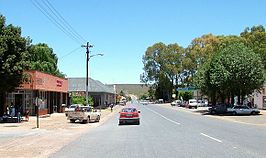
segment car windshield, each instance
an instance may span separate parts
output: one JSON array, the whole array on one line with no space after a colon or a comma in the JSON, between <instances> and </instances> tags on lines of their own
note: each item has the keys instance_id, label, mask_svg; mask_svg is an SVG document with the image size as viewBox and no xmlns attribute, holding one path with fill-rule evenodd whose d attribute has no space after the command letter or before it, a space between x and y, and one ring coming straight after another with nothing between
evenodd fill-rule
<instances>
[{"instance_id":1,"label":"car windshield","mask_svg":"<svg viewBox=\"0 0 266 158\"><path fill-rule=\"evenodd\" d=\"M77 105L72 105L68 108L76 108Z\"/></svg>"},{"instance_id":2,"label":"car windshield","mask_svg":"<svg viewBox=\"0 0 266 158\"><path fill-rule=\"evenodd\" d=\"M122 109L122 112L136 112L138 111L134 108L126 108Z\"/></svg>"}]
</instances>

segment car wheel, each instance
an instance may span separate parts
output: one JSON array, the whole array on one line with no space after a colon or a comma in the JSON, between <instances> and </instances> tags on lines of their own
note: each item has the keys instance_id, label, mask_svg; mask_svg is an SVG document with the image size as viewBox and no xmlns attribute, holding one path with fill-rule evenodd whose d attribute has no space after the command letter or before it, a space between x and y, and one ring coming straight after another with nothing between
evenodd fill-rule
<instances>
[{"instance_id":1,"label":"car wheel","mask_svg":"<svg viewBox=\"0 0 266 158\"><path fill-rule=\"evenodd\" d=\"M122 125L123 124L122 121L119 121L119 125Z\"/></svg>"},{"instance_id":2,"label":"car wheel","mask_svg":"<svg viewBox=\"0 0 266 158\"><path fill-rule=\"evenodd\" d=\"M216 113L215 110L211 110L211 114L214 115Z\"/></svg>"},{"instance_id":3,"label":"car wheel","mask_svg":"<svg viewBox=\"0 0 266 158\"><path fill-rule=\"evenodd\" d=\"M97 122L101 121L100 120L100 116L98 114L96 121Z\"/></svg>"},{"instance_id":4,"label":"car wheel","mask_svg":"<svg viewBox=\"0 0 266 158\"><path fill-rule=\"evenodd\" d=\"M234 115L238 114L234 111L234 112L231 113Z\"/></svg>"},{"instance_id":5,"label":"car wheel","mask_svg":"<svg viewBox=\"0 0 266 158\"><path fill-rule=\"evenodd\" d=\"M89 115L88 118L87 122L91 123L89 122L91 122L90 117Z\"/></svg>"},{"instance_id":6,"label":"car wheel","mask_svg":"<svg viewBox=\"0 0 266 158\"><path fill-rule=\"evenodd\" d=\"M70 122L73 123L75 122L75 119L70 119Z\"/></svg>"},{"instance_id":7,"label":"car wheel","mask_svg":"<svg viewBox=\"0 0 266 158\"><path fill-rule=\"evenodd\" d=\"M140 121L138 121L140 120L136 121L136 125L140 125Z\"/></svg>"},{"instance_id":8,"label":"car wheel","mask_svg":"<svg viewBox=\"0 0 266 158\"><path fill-rule=\"evenodd\" d=\"M82 124L83 122L84 124L88 122L88 120L82 120Z\"/></svg>"},{"instance_id":9,"label":"car wheel","mask_svg":"<svg viewBox=\"0 0 266 158\"><path fill-rule=\"evenodd\" d=\"M253 111L252 110L251 115L255 115L256 113L257 112Z\"/></svg>"}]
</instances>

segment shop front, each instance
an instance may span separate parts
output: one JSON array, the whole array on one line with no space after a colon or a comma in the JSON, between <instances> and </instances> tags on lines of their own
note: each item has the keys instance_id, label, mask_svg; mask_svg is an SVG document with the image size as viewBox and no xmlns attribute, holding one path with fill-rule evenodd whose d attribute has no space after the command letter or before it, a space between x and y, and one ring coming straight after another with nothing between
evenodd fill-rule
<instances>
[{"instance_id":1,"label":"shop front","mask_svg":"<svg viewBox=\"0 0 266 158\"><path fill-rule=\"evenodd\" d=\"M39 109L39 115L50 114L56 112L63 112L64 105L67 105L67 98L68 94L67 92L68 82L66 79L57 77L49 74L44 73L37 71L25 71L22 83L14 92L8 94L6 99L7 103L7 108L10 113L15 109L15 113L19 112L23 115L28 110L30 115L36 115L37 109Z\"/></svg>"}]
</instances>

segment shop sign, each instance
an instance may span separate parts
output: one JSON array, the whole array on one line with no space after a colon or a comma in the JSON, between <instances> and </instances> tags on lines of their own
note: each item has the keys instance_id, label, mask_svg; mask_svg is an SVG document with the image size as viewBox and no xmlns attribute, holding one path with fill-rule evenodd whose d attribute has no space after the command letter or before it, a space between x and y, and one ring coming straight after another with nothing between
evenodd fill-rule
<instances>
[{"instance_id":1,"label":"shop sign","mask_svg":"<svg viewBox=\"0 0 266 158\"><path fill-rule=\"evenodd\" d=\"M55 81L57 82L57 87L62 87L63 83L63 81L59 80Z\"/></svg>"}]
</instances>

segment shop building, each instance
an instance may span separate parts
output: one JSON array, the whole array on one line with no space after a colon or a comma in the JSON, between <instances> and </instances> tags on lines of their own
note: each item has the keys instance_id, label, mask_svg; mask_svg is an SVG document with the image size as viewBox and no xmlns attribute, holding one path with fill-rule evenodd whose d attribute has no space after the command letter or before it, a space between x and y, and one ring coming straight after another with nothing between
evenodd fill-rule
<instances>
[{"instance_id":1,"label":"shop building","mask_svg":"<svg viewBox=\"0 0 266 158\"><path fill-rule=\"evenodd\" d=\"M114 86L108 86L104 84L99 81L89 78L88 87L88 95L92 97L93 99L94 105L92 106L97 107L105 107L111 104L115 103L115 101L116 95ZM71 96L85 96L86 92L86 78L68 78L68 91ZM70 101L71 103L71 98Z\"/></svg>"},{"instance_id":2,"label":"shop building","mask_svg":"<svg viewBox=\"0 0 266 158\"><path fill-rule=\"evenodd\" d=\"M266 110L266 85L265 83L263 88L262 88L261 92L255 92L253 93L254 103L257 107L257 108Z\"/></svg>"},{"instance_id":3,"label":"shop building","mask_svg":"<svg viewBox=\"0 0 266 158\"><path fill-rule=\"evenodd\" d=\"M30 115L36 115L37 110L36 105L40 106L39 107L39 114L41 115L50 114L56 112L63 112L64 106L67 105L67 101L68 93L67 94L68 86L68 82L66 79L57 77L52 75L36 71L30 70L32 71L24 71L23 76L22 84L13 92L8 94L6 99L8 108L14 106L17 111L23 114L28 110Z\"/></svg>"}]
</instances>

